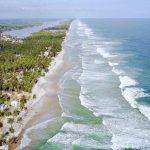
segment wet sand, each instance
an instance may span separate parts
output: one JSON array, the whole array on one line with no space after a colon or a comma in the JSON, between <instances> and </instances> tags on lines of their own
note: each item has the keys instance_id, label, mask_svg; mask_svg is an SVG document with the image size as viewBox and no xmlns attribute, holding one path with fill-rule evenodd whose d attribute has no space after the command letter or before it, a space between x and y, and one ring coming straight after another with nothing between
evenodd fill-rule
<instances>
[{"instance_id":1,"label":"wet sand","mask_svg":"<svg viewBox=\"0 0 150 150\"><path fill-rule=\"evenodd\" d=\"M37 83L33 89L33 94L36 94L36 98L35 102L30 102L26 105L28 105L28 111L25 118L23 120L22 124L24 124L24 126L22 129L22 131L19 136L20 138L17 143L17 144L13 146L11 144L10 149L28 149L28 145L32 144L32 140L34 140L34 136L32 136L32 131L36 129L41 128L41 125L46 125L42 128L44 128L51 123L57 123L56 118L61 118L62 114L61 107L59 103L59 100L58 95L60 87L59 88L59 83L60 79L63 75L69 68L69 66L65 57L65 52L63 49L56 57L52 62L51 67L50 65L49 70L45 75L45 76L40 78Z\"/></svg>"}]
</instances>

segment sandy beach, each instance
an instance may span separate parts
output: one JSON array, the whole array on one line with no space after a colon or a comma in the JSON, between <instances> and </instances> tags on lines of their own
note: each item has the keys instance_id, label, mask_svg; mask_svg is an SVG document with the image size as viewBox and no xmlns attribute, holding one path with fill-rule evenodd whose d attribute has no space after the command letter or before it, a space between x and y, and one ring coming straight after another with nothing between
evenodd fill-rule
<instances>
[{"instance_id":1,"label":"sandy beach","mask_svg":"<svg viewBox=\"0 0 150 150\"><path fill-rule=\"evenodd\" d=\"M29 133L34 130L40 128L44 128L51 123L56 123L57 125L57 118L61 118L62 113L61 108L59 102L58 94L59 92L59 80L60 78L65 72L69 67L70 66L66 63L65 56L65 52L63 48L64 47L65 39L62 45L62 50L53 60L48 70L50 70L45 74L46 75L39 78L37 84L33 87L32 94L37 96L35 100L30 100L27 104L27 111L22 113L24 113L24 115L21 127L16 127L17 129L17 133L16 131L15 135L19 136L18 142L16 144L12 145L9 146L9 149L28 149L27 145L32 143L32 137L34 141L34 137Z\"/></svg>"}]
</instances>

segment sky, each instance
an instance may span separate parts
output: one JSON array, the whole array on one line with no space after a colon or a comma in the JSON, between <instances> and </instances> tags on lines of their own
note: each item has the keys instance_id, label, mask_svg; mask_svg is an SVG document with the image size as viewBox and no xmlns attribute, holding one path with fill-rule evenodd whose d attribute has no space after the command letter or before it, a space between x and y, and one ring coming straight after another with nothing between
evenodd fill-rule
<instances>
[{"instance_id":1,"label":"sky","mask_svg":"<svg viewBox=\"0 0 150 150\"><path fill-rule=\"evenodd\" d=\"M150 0L0 0L0 19L21 18L150 18Z\"/></svg>"}]
</instances>

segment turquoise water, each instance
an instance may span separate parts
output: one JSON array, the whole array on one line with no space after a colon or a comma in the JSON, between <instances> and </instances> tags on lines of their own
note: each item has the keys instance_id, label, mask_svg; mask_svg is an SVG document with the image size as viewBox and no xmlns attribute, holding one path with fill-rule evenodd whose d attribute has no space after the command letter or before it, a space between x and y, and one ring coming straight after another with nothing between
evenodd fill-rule
<instances>
[{"instance_id":1,"label":"turquoise water","mask_svg":"<svg viewBox=\"0 0 150 150\"><path fill-rule=\"evenodd\" d=\"M63 112L61 124L59 124L57 130L46 129L46 134L54 133L46 136L40 133L37 135L43 139L36 141L35 139L36 146L32 145L32 149L38 149L43 150L47 149L52 150L90 150L113 149L117 150L124 149L131 149L150 150L150 108L149 103L150 81L149 76L150 58L150 45L149 41L150 29L149 30L150 20L125 20L88 19L84 20L76 20L72 22L68 37L64 46L65 52L66 62L70 64L70 69L61 77L60 84L59 101Z\"/></svg>"}]
</instances>

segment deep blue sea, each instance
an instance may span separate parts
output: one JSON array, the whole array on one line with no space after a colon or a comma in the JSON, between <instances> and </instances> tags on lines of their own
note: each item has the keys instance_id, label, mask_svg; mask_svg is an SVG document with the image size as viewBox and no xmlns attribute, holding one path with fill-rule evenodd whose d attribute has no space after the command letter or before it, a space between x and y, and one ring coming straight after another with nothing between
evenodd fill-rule
<instances>
[{"instance_id":1,"label":"deep blue sea","mask_svg":"<svg viewBox=\"0 0 150 150\"><path fill-rule=\"evenodd\" d=\"M62 119L65 121L60 125L60 129L54 132L48 129L36 129L31 132L38 139L34 141L29 145L30 149L36 149L45 150L45 149L56 150L110 150L108 149L121 150L131 148L141 150L150 150L150 19L84 19L82 20L76 20L72 22L66 41L63 47L65 54L65 63L70 65L70 67L61 78L59 82L60 83L59 102L62 109ZM42 130L41 134L36 134ZM48 132L50 136L46 136Z\"/></svg>"},{"instance_id":2,"label":"deep blue sea","mask_svg":"<svg viewBox=\"0 0 150 150\"><path fill-rule=\"evenodd\" d=\"M101 55L106 59L111 67L113 72L117 75L121 83L120 88L123 96L134 108L138 108L144 115L150 118L150 27L149 29L150 23L150 19L103 19L99 20L87 20L85 21L92 30L95 35L102 40L99 41L102 43L100 47L98 45L98 50Z\"/></svg>"}]
</instances>

